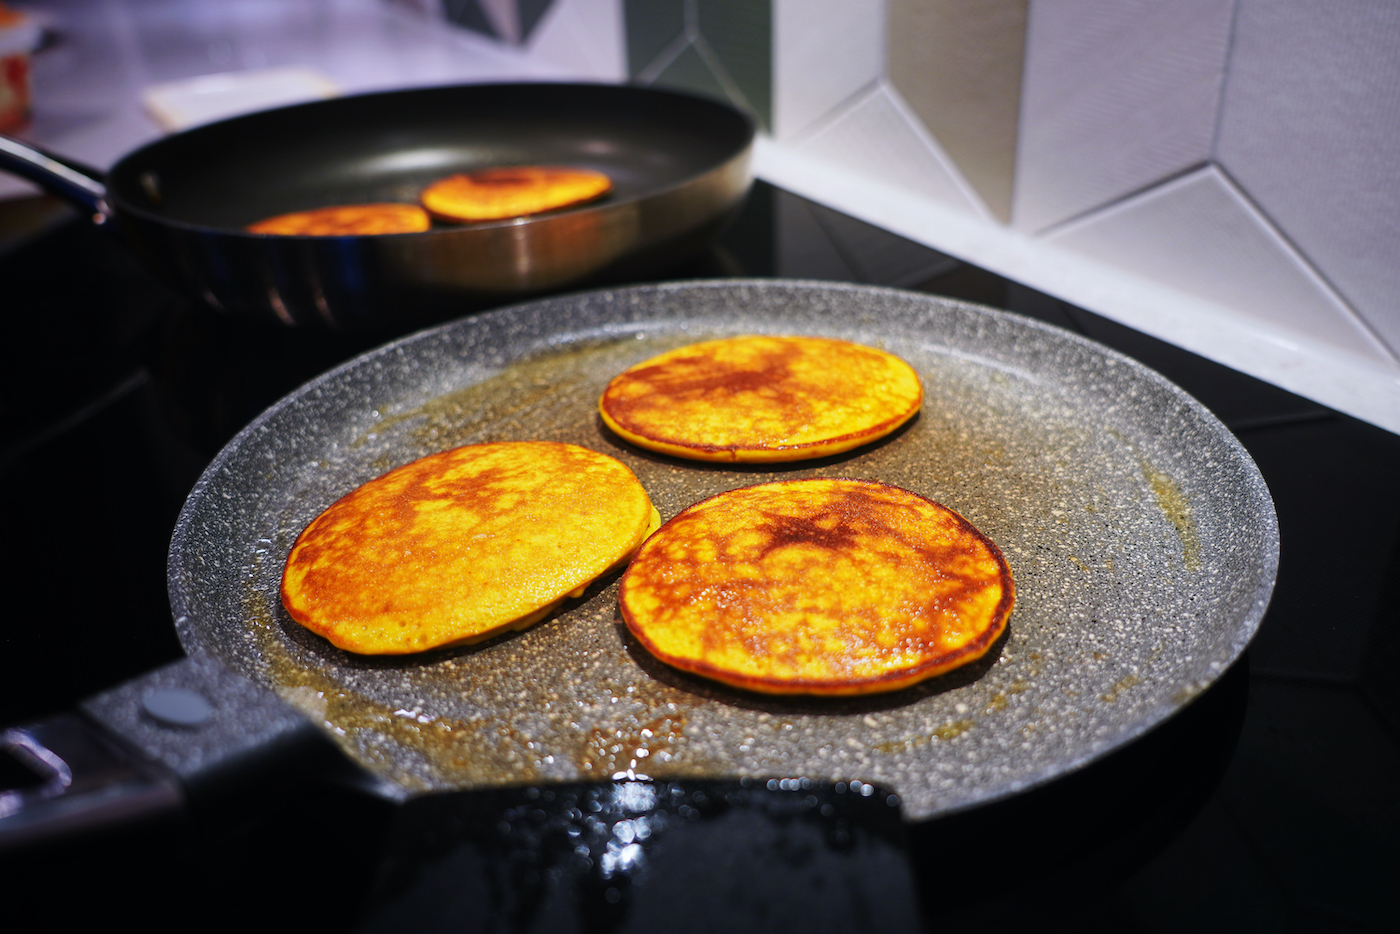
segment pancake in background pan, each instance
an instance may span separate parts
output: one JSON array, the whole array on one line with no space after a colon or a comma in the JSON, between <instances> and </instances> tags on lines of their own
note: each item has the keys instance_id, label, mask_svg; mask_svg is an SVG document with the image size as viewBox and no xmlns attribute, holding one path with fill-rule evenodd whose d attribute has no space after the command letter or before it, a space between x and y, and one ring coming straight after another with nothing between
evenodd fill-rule
<instances>
[{"instance_id":1,"label":"pancake in background pan","mask_svg":"<svg viewBox=\"0 0 1400 934\"><path fill-rule=\"evenodd\" d=\"M477 642L511 629L522 629L548 616L567 596L581 596L589 583L624 562L660 521L643 487L627 467L611 457L578 446L549 442L505 442L460 447L413 461L359 487L330 506L301 532L288 557L282 583L282 603L294 620L343 649L362 654L401 654Z\"/></svg>"},{"instance_id":2,"label":"pancake in background pan","mask_svg":"<svg viewBox=\"0 0 1400 934\"><path fill-rule=\"evenodd\" d=\"M419 232L428 230L432 224L428 214L416 205L393 203L373 203L336 206L290 213L271 217L250 225L246 229L252 233L284 235L329 236L374 235Z\"/></svg>"},{"instance_id":3,"label":"pancake in background pan","mask_svg":"<svg viewBox=\"0 0 1400 934\"><path fill-rule=\"evenodd\" d=\"M465 223L504 219L535 214L583 203L599 198L611 190L612 183L608 176L598 171L561 166L514 166L484 169L449 176L430 184L419 197L423 207L435 217L446 222Z\"/></svg>"},{"instance_id":4,"label":"pancake in background pan","mask_svg":"<svg viewBox=\"0 0 1400 934\"><path fill-rule=\"evenodd\" d=\"M1004 631L1015 601L1011 570L996 545L957 513L909 491L870 481L845 479L804 479L763 484L730 491L692 505L667 523L641 546L621 580L619 602L626 626L649 652L668 665L743 689L774 694L857 695L898 690L981 658Z\"/></svg>"},{"instance_id":5,"label":"pancake in background pan","mask_svg":"<svg viewBox=\"0 0 1400 934\"><path fill-rule=\"evenodd\" d=\"M894 431L918 413L924 395L919 377L907 363L881 350L844 341L817 337L745 336L698 343L673 350L633 366L610 381L599 401L600 416L612 431L637 446L683 458L725 462L770 462L798 460L835 454L869 443Z\"/></svg>"}]
</instances>

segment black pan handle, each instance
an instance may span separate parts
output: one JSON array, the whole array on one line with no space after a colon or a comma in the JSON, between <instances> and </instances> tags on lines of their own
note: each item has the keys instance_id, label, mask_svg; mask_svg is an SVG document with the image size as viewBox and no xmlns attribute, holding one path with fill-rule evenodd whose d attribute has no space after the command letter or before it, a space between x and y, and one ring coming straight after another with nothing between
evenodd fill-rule
<instances>
[{"instance_id":1,"label":"black pan handle","mask_svg":"<svg viewBox=\"0 0 1400 934\"><path fill-rule=\"evenodd\" d=\"M50 193L67 201L91 217L96 224L106 224L112 219L112 213L106 202L106 190L103 173L79 163L64 159L25 142L0 134L0 168L33 181Z\"/></svg>"},{"instance_id":2,"label":"black pan handle","mask_svg":"<svg viewBox=\"0 0 1400 934\"><path fill-rule=\"evenodd\" d=\"M0 732L0 748L34 777L22 787L0 791L0 852L97 831L123 823L148 820L189 808L196 809L268 777L278 781L306 766L321 768L330 760L345 761L323 733L292 706L207 655L180 660L83 702L78 711Z\"/></svg>"},{"instance_id":3,"label":"black pan handle","mask_svg":"<svg viewBox=\"0 0 1400 934\"><path fill-rule=\"evenodd\" d=\"M115 740L86 718L70 712L38 722L0 731L0 751L32 777L27 783L0 791L0 855L34 843L58 841L113 826L143 822L176 813L184 806L184 796L176 778Z\"/></svg>"}]
</instances>

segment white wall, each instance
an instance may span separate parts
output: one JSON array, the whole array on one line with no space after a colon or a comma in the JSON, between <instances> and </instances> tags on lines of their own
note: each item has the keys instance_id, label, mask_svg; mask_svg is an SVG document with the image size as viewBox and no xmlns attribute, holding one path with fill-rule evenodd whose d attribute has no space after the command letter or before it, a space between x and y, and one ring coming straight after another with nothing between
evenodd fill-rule
<instances>
[{"instance_id":1,"label":"white wall","mask_svg":"<svg viewBox=\"0 0 1400 934\"><path fill-rule=\"evenodd\" d=\"M931 22L948 31L1001 5L1011 23L1028 0L774 0L774 138L761 155L760 172L794 191L1388 428L1400 432L1400 185L1394 165L1400 146L1400 6L1388 0L1291 0L1029 0L1019 89L976 67L1001 68L1008 39L975 24L962 36L937 35L938 45L996 43L996 48L960 50L965 75L891 73L891 42L910 44L909 25ZM951 146L907 101L967 98L1000 93L994 105L1019 111L1011 211L1005 224L970 182L984 168L964 139Z\"/></svg>"}]
</instances>

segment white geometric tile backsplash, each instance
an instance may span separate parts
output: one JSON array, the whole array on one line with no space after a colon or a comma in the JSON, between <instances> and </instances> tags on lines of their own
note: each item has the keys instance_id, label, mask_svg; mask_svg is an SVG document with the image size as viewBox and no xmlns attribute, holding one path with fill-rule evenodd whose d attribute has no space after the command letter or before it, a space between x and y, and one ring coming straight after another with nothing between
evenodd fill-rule
<instances>
[{"instance_id":1,"label":"white geometric tile backsplash","mask_svg":"<svg viewBox=\"0 0 1400 934\"><path fill-rule=\"evenodd\" d=\"M1400 149L1400 5L1391 0L1350 0L1346 2L1241 0L1220 128L1217 157L1226 170L1396 352L1400 353Z\"/></svg>"},{"instance_id":2,"label":"white geometric tile backsplash","mask_svg":"<svg viewBox=\"0 0 1400 934\"><path fill-rule=\"evenodd\" d=\"M880 78L884 71L885 45L885 20L883 6L863 0L773 0L774 36L773 50L774 112L773 138L785 141L794 140Z\"/></svg>"},{"instance_id":3,"label":"white geometric tile backsplash","mask_svg":"<svg viewBox=\"0 0 1400 934\"><path fill-rule=\"evenodd\" d=\"M885 184L912 191L961 210L991 217L947 155L894 89L880 81L831 115L827 122L795 144L794 148L804 155L841 166L855 173L876 178Z\"/></svg>"},{"instance_id":4,"label":"white geometric tile backsplash","mask_svg":"<svg viewBox=\"0 0 1400 934\"><path fill-rule=\"evenodd\" d=\"M548 61L573 73L596 76L593 80L622 82L627 76L623 18L618 0L556 0L544 14L531 38L528 52L534 58Z\"/></svg>"},{"instance_id":5,"label":"white geometric tile backsplash","mask_svg":"<svg viewBox=\"0 0 1400 934\"><path fill-rule=\"evenodd\" d=\"M1112 3L1069 2L1032 4L1029 21L1012 218L1015 228L1032 232L1045 229L1207 162L1212 150L1231 27L1234 0L1122 0Z\"/></svg>"},{"instance_id":6,"label":"white geometric tile backsplash","mask_svg":"<svg viewBox=\"0 0 1400 934\"><path fill-rule=\"evenodd\" d=\"M978 18L1013 17L1019 0L985 0L974 17L968 0L895 0L863 4L848 0L774 0L775 147L766 159L770 180L838 208L950 254L1057 293L1065 298L1400 432L1400 171L1400 3L1395 0L1030 0L1025 30L1010 224L1001 223L968 181L981 164L954 161L954 139L911 106L891 80L892 43L905 42L896 26L947 6L936 18L956 30L968 12L967 35L937 39L972 61L999 62L1009 37L977 28ZM1058 257L1077 254L1110 274L1097 281L1088 267L1057 270ZM882 62L871 61L879 24L887 30ZM845 174L850 184L824 174L821 165ZM986 52L958 47L988 42Z\"/></svg>"},{"instance_id":7,"label":"white geometric tile backsplash","mask_svg":"<svg viewBox=\"0 0 1400 934\"><path fill-rule=\"evenodd\" d=\"M1045 240L1274 325L1280 325L1304 337L1382 364L1395 364L1395 360L1349 308L1327 286L1217 167L1209 166L1056 229Z\"/></svg>"},{"instance_id":8,"label":"white geometric tile backsplash","mask_svg":"<svg viewBox=\"0 0 1400 934\"><path fill-rule=\"evenodd\" d=\"M994 217L1008 222L1011 215L1020 101L1030 0L888 0L886 78L939 143Z\"/></svg>"}]
</instances>

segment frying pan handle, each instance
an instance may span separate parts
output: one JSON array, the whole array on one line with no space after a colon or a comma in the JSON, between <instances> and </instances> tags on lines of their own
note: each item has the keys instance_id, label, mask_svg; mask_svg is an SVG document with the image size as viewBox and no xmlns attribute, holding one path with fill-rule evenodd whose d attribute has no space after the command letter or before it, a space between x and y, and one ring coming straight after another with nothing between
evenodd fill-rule
<instances>
[{"instance_id":1,"label":"frying pan handle","mask_svg":"<svg viewBox=\"0 0 1400 934\"><path fill-rule=\"evenodd\" d=\"M8 136L0 135L0 169L22 176L36 183L50 193L69 202L91 216L96 224L104 224L111 220L112 214L106 202L106 189L101 173L91 168L59 157Z\"/></svg>"},{"instance_id":2,"label":"frying pan handle","mask_svg":"<svg viewBox=\"0 0 1400 934\"><path fill-rule=\"evenodd\" d=\"M0 791L0 851L100 830L126 822L151 820L189 807L197 811L231 793L241 793L267 778L285 782L288 774L308 765L322 769L333 760L343 764L343 757L299 711L211 658L201 655L181 660L83 702L80 713L61 715L39 723L0 731L0 752L7 753L35 777L26 787Z\"/></svg>"},{"instance_id":3,"label":"frying pan handle","mask_svg":"<svg viewBox=\"0 0 1400 934\"><path fill-rule=\"evenodd\" d=\"M35 723L0 731L0 750L34 778L20 787L0 791L0 855L34 843L56 841L115 826L148 821L177 813L185 802L182 790L173 776L129 750L88 719L69 712Z\"/></svg>"}]
</instances>

